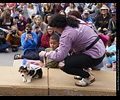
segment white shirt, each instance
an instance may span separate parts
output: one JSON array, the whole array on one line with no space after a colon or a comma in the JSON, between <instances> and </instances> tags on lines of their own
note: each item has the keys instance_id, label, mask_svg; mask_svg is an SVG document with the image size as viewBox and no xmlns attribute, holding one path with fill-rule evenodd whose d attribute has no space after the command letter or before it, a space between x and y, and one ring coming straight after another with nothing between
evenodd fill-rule
<instances>
[{"instance_id":1,"label":"white shirt","mask_svg":"<svg viewBox=\"0 0 120 100\"><path fill-rule=\"evenodd\" d=\"M27 8L29 18L31 18L33 14L36 14L37 12L37 10L35 6L34 5L34 9Z\"/></svg>"},{"instance_id":2,"label":"white shirt","mask_svg":"<svg viewBox=\"0 0 120 100\"><path fill-rule=\"evenodd\" d=\"M73 11L74 10L78 11L77 7L76 7L73 9L72 10L69 6L65 9L65 13L68 14L69 11Z\"/></svg>"}]
</instances>

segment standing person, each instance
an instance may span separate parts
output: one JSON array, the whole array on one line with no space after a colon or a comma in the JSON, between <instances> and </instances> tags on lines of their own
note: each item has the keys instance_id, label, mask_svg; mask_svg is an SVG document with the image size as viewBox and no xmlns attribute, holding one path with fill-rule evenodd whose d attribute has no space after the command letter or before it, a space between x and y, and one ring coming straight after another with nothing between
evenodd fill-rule
<instances>
[{"instance_id":1,"label":"standing person","mask_svg":"<svg viewBox=\"0 0 120 100\"><path fill-rule=\"evenodd\" d=\"M67 17L67 19L64 15L56 14L49 19L48 25L52 27L55 31L57 31L62 34L60 38L60 42L58 51L50 52L46 53L45 51L41 51L39 54L40 57L47 57L53 60L59 61L63 61L64 62L60 69L69 74L81 76L83 78L82 80L75 83L75 85L80 86L86 86L94 82L95 81L95 77L94 76L90 70L86 70L90 67L95 66L101 63L105 55L105 47L103 42L100 38L97 42L96 38L97 39L98 35L95 33L93 29L86 25L81 25L79 21L71 17ZM69 56L67 56L68 53L71 48L76 52L76 54ZM90 49L86 50L85 49L92 44L96 40L96 42Z\"/></svg>"}]
</instances>

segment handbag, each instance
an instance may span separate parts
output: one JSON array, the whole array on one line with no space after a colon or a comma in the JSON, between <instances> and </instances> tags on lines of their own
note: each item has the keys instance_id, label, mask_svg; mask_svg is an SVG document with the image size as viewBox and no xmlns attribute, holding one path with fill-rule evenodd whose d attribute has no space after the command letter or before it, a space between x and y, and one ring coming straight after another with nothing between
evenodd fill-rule
<instances>
[{"instance_id":1,"label":"handbag","mask_svg":"<svg viewBox=\"0 0 120 100\"><path fill-rule=\"evenodd\" d=\"M107 36L101 33L98 33L98 34L103 42L106 48L108 42L110 38Z\"/></svg>"}]
</instances>

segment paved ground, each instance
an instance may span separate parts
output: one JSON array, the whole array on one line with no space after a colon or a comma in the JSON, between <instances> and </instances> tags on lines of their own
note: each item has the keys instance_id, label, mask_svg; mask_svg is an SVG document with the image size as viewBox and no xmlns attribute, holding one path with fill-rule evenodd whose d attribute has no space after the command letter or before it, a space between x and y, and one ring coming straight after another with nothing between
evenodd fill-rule
<instances>
[{"instance_id":1,"label":"paved ground","mask_svg":"<svg viewBox=\"0 0 120 100\"><path fill-rule=\"evenodd\" d=\"M11 66L12 68L14 60L14 55L17 54L23 54L23 50L18 50L18 52L12 52L11 47L9 53L3 53L5 52L0 53L0 67L7 66ZM107 68L105 65L107 62L106 58L104 58L103 63L104 63L104 67L101 69L107 71L111 71L113 69L111 68Z\"/></svg>"}]
</instances>

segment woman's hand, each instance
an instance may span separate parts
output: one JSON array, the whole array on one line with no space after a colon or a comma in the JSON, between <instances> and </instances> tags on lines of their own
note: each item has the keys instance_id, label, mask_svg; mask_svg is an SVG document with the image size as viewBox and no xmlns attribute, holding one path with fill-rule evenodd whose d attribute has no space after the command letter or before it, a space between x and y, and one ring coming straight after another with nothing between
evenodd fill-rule
<instances>
[{"instance_id":1,"label":"woman's hand","mask_svg":"<svg viewBox=\"0 0 120 100\"><path fill-rule=\"evenodd\" d=\"M46 52L45 51L41 51L39 54L40 57L45 57Z\"/></svg>"}]
</instances>

